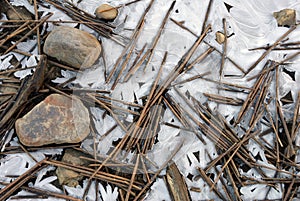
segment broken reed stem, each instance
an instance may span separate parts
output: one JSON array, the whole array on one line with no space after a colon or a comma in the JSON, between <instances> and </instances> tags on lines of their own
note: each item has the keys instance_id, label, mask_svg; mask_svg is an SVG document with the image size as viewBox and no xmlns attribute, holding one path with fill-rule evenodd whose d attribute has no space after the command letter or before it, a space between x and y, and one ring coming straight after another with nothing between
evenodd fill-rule
<instances>
[{"instance_id":1,"label":"broken reed stem","mask_svg":"<svg viewBox=\"0 0 300 201\"><path fill-rule=\"evenodd\" d=\"M27 26L30 22L27 21L20 26L18 24L18 28L13 32L6 36L5 39L2 39L0 45L1 48L3 44L4 44L10 39L25 31L26 29L27 31Z\"/></svg>"},{"instance_id":2,"label":"broken reed stem","mask_svg":"<svg viewBox=\"0 0 300 201\"><path fill-rule=\"evenodd\" d=\"M228 189L228 185L227 184L221 176L220 180L222 184L222 187L228 199L228 200L232 201L234 200L231 196L229 192L231 191ZM208 156L211 162L212 160L213 162L213 159L207 150L206 148L205 151L205 152ZM219 174L219 170L215 167L217 166L214 166L214 172L215 170L217 174ZM207 174L206 170L205 173Z\"/></svg>"},{"instance_id":3,"label":"broken reed stem","mask_svg":"<svg viewBox=\"0 0 300 201\"><path fill-rule=\"evenodd\" d=\"M34 176L33 175L37 173L40 169L44 168L45 164L44 166L45 162L49 159L46 158L41 161L37 163L31 168L24 173L12 182L2 189L0 191L0 195L1 199L5 200L9 197L24 184L30 179Z\"/></svg>"},{"instance_id":4,"label":"broken reed stem","mask_svg":"<svg viewBox=\"0 0 300 201\"><path fill-rule=\"evenodd\" d=\"M240 112L239 112L236 120L234 126L238 126L236 125L239 124L241 120L252 105L254 101L257 96L257 95L260 91L261 88L268 76L268 74L261 74L259 78L257 80L252 88L251 92L249 94L244 102L243 106L241 107ZM272 61L267 61L264 67L264 69L268 67L273 65L275 63Z\"/></svg>"},{"instance_id":5,"label":"broken reed stem","mask_svg":"<svg viewBox=\"0 0 300 201\"><path fill-rule=\"evenodd\" d=\"M183 73L185 73L189 70L194 67L195 64L200 62L216 49L213 48L211 47L209 48L205 51L205 52L200 55L192 62L184 69Z\"/></svg>"},{"instance_id":6,"label":"broken reed stem","mask_svg":"<svg viewBox=\"0 0 300 201\"><path fill-rule=\"evenodd\" d=\"M40 29L39 26L38 28L37 26L36 33L37 37L38 53L40 55L42 53L41 46ZM34 0L34 8L35 20L37 20L38 22L39 18L38 13L37 0Z\"/></svg>"},{"instance_id":7,"label":"broken reed stem","mask_svg":"<svg viewBox=\"0 0 300 201\"><path fill-rule=\"evenodd\" d=\"M266 69L264 69L259 73L258 74L251 77L247 78L247 81L250 81L272 70L277 69L278 66L283 64L299 55L300 54L300 50L299 52L297 52L289 56L285 59L279 62L274 63L272 66Z\"/></svg>"},{"instance_id":8,"label":"broken reed stem","mask_svg":"<svg viewBox=\"0 0 300 201\"><path fill-rule=\"evenodd\" d=\"M135 38L140 30L139 30L142 25L144 22L146 14L148 13L152 6L154 2L154 0L150 0L152 1L148 4L148 6L145 10L138 23L135 29L132 34L131 39L130 37L130 42L128 44L123 50L121 54L117 60L112 70L108 76L106 82L106 83L110 82L111 79L120 63L122 59L127 52L133 44L133 43L135 40Z\"/></svg>"},{"instance_id":9,"label":"broken reed stem","mask_svg":"<svg viewBox=\"0 0 300 201\"><path fill-rule=\"evenodd\" d=\"M265 79L265 83L262 85L261 89L258 93L258 97L256 99L256 103L252 103L255 104L254 107L253 113L249 123L249 126L251 126L254 121L257 114L259 112L262 110L263 102L264 102L268 92L269 92L268 90L272 80L272 77L270 73L268 73Z\"/></svg>"},{"instance_id":10,"label":"broken reed stem","mask_svg":"<svg viewBox=\"0 0 300 201\"><path fill-rule=\"evenodd\" d=\"M162 84L160 88L157 89L153 99L153 100L150 101L154 104L158 99L165 91L170 85L172 81L174 81L179 74L183 71L186 66L186 65L198 47L203 40L206 35L211 28L211 25L208 25L205 30L203 34L195 41L193 45L190 49L181 59L176 66Z\"/></svg>"},{"instance_id":11,"label":"broken reed stem","mask_svg":"<svg viewBox=\"0 0 300 201\"><path fill-rule=\"evenodd\" d=\"M236 185L235 180L234 180L230 170L227 166L226 168L226 170L228 177L229 175L229 179L231 183L233 186L234 192L237 197L238 200L241 201L243 200L241 199L239 191Z\"/></svg>"},{"instance_id":12,"label":"broken reed stem","mask_svg":"<svg viewBox=\"0 0 300 201\"><path fill-rule=\"evenodd\" d=\"M277 141L280 145L282 147L283 147L283 143L281 141L277 130L274 123L270 110L269 110L267 105L265 103L265 108L267 112L269 119L270 123L271 121L272 128L275 134ZM279 160L279 157L278 158Z\"/></svg>"},{"instance_id":13,"label":"broken reed stem","mask_svg":"<svg viewBox=\"0 0 300 201\"><path fill-rule=\"evenodd\" d=\"M126 56L125 60L121 66L121 68L111 88L111 90L114 90L118 82L129 61L134 49L135 49L135 46L142 30L143 30L144 24L144 20L142 20L142 22L138 30L135 35L131 44L131 46L129 50L129 52ZM110 80L110 75L109 78Z\"/></svg>"},{"instance_id":14,"label":"broken reed stem","mask_svg":"<svg viewBox=\"0 0 300 201\"><path fill-rule=\"evenodd\" d=\"M293 121L291 129L291 138L294 143L296 136L296 133L297 135L296 128L297 120L299 116L300 100L300 91L299 91L297 96L297 100L294 107L294 112Z\"/></svg>"},{"instance_id":15,"label":"broken reed stem","mask_svg":"<svg viewBox=\"0 0 300 201\"><path fill-rule=\"evenodd\" d=\"M227 97L219 95L213 94L203 93L203 95L204 95L209 99L207 100L213 101L219 103L230 105L237 105L235 106L241 105L243 104L243 100L236 98Z\"/></svg>"},{"instance_id":16,"label":"broken reed stem","mask_svg":"<svg viewBox=\"0 0 300 201\"><path fill-rule=\"evenodd\" d=\"M209 18L209 16L213 2L213 0L210 0L208 5L207 8L204 20L203 21L201 32L202 35L205 31L206 26L208 18Z\"/></svg>"},{"instance_id":17,"label":"broken reed stem","mask_svg":"<svg viewBox=\"0 0 300 201\"><path fill-rule=\"evenodd\" d=\"M200 175L205 182L210 186L212 191L222 200L226 200L224 196L219 192L215 186L213 186L213 182L212 181L206 174L204 170L199 167L197 169L200 174Z\"/></svg>"},{"instance_id":18,"label":"broken reed stem","mask_svg":"<svg viewBox=\"0 0 300 201\"><path fill-rule=\"evenodd\" d=\"M166 14L165 15L165 16L163 20L155 37L150 48L149 48L150 50L150 54L146 64L144 68L144 71L145 73L146 69L151 61L153 57L154 53L154 51L157 45L162 33L167 22L171 13L171 12L173 9L175 5L176 1L173 1Z\"/></svg>"},{"instance_id":19,"label":"broken reed stem","mask_svg":"<svg viewBox=\"0 0 300 201\"><path fill-rule=\"evenodd\" d=\"M178 152L182 147L183 145L183 143L182 143L178 145L171 154L170 156L163 164L156 173L155 173L151 179L151 181L147 183L134 199L133 201L138 201L139 199L143 194L147 188L149 188L156 179L157 177L161 172L168 164Z\"/></svg>"},{"instance_id":20,"label":"broken reed stem","mask_svg":"<svg viewBox=\"0 0 300 201\"><path fill-rule=\"evenodd\" d=\"M146 59L150 53L150 49L148 49L140 59L129 71L126 77L125 78L126 82L130 77L131 76L138 70L138 69L143 63Z\"/></svg>"},{"instance_id":21,"label":"broken reed stem","mask_svg":"<svg viewBox=\"0 0 300 201\"><path fill-rule=\"evenodd\" d=\"M41 189L30 187L21 187L21 189L26 191L29 192L44 196L56 198L68 200L75 201L83 201L82 199L71 197L73 196L70 196L58 193L49 191L49 190L46 191Z\"/></svg>"},{"instance_id":22,"label":"broken reed stem","mask_svg":"<svg viewBox=\"0 0 300 201\"><path fill-rule=\"evenodd\" d=\"M219 73L220 79L221 81L222 76L225 63L225 60L227 52L227 34L226 19L224 18L222 19L223 27L223 32L224 32L223 34L225 35L224 40L223 46L223 50L221 62L221 65Z\"/></svg>"},{"instance_id":23,"label":"broken reed stem","mask_svg":"<svg viewBox=\"0 0 300 201\"><path fill-rule=\"evenodd\" d=\"M177 21L172 18L169 19L176 24L178 26L183 29L187 31L197 38L198 38L198 35L196 34L188 28L187 27L183 25L183 23ZM230 58L228 56L224 57L229 61L239 70L244 74L247 72L242 68L235 62ZM222 54L222 52L213 46L209 43L205 41L203 42L210 47L215 49L215 51L219 53L221 56Z\"/></svg>"},{"instance_id":24,"label":"broken reed stem","mask_svg":"<svg viewBox=\"0 0 300 201\"><path fill-rule=\"evenodd\" d=\"M284 117L281 107L279 102L277 102L277 109L282 125L283 123L284 132L287 138L288 142L289 146L288 144L287 151L287 158L289 158L294 155L295 155L295 152L293 144L289 130L287 126L287 124Z\"/></svg>"},{"instance_id":25,"label":"broken reed stem","mask_svg":"<svg viewBox=\"0 0 300 201\"><path fill-rule=\"evenodd\" d=\"M99 180L108 182L112 184L116 185L120 187L128 186L130 183L130 179L120 176L104 172L100 171L102 172L98 172L94 177L94 178ZM64 162L53 160L47 160L49 161L45 161L44 163L58 167L62 167L73 171L78 172L82 175L86 176L87 177L91 176L95 170L91 168L80 166L75 166L71 164ZM138 182L134 182L134 184L132 184L132 188L136 190L141 190L142 183Z\"/></svg>"},{"instance_id":26,"label":"broken reed stem","mask_svg":"<svg viewBox=\"0 0 300 201\"><path fill-rule=\"evenodd\" d=\"M42 18L40 22L27 33L20 39L14 44L7 49L4 53L5 54L6 54L16 47L19 43L23 41L30 35L41 25L53 15L53 13L51 13L47 15L43 18Z\"/></svg>"},{"instance_id":27,"label":"broken reed stem","mask_svg":"<svg viewBox=\"0 0 300 201\"><path fill-rule=\"evenodd\" d=\"M136 163L134 168L133 171L129 186L128 187L125 199L125 201L129 201L129 200L131 189L133 185L135 179L136 173L138 168L140 155L138 154L136 159Z\"/></svg>"},{"instance_id":28,"label":"broken reed stem","mask_svg":"<svg viewBox=\"0 0 300 201\"><path fill-rule=\"evenodd\" d=\"M141 55L142 55L147 45L147 43L145 43L145 44L139 52L131 66L128 71L127 74L124 79L124 82L127 82L130 77L135 73L138 68L142 63L140 65L136 65L138 64L139 61L139 63L144 61L148 54L146 54L147 52L149 53L150 51L146 51L146 52L143 57L142 58L141 60Z\"/></svg>"},{"instance_id":29,"label":"broken reed stem","mask_svg":"<svg viewBox=\"0 0 300 201\"><path fill-rule=\"evenodd\" d=\"M255 63L250 66L246 72L245 76L246 75L249 74L267 55L284 39L293 31L298 27L296 26L292 26L291 28L278 39L273 43L273 45L268 48L259 58Z\"/></svg>"},{"instance_id":30,"label":"broken reed stem","mask_svg":"<svg viewBox=\"0 0 300 201\"><path fill-rule=\"evenodd\" d=\"M168 52L165 52L164 57L162 61L156 78L153 84L150 92L148 96L147 101L140 114L139 118L134 126L134 130L132 131L131 136L135 137L136 133L140 127L141 124L144 119L145 116L148 111L152 105L154 103L151 100L154 94L156 88L157 88L160 77L162 73L163 67L165 63L167 58Z\"/></svg>"},{"instance_id":31,"label":"broken reed stem","mask_svg":"<svg viewBox=\"0 0 300 201\"><path fill-rule=\"evenodd\" d=\"M178 82L174 84L172 84L173 87L177 85L184 84L188 82L190 82L205 76L208 75L212 74L211 73L211 71L209 71L204 73L191 77L186 79L182 81Z\"/></svg>"},{"instance_id":32,"label":"broken reed stem","mask_svg":"<svg viewBox=\"0 0 300 201\"><path fill-rule=\"evenodd\" d=\"M92 94L88 93L87 96L96 102L100 105L106 110L109 112L116 122L122 129L123 131L127 131L127 129L114 113L108 106L101 101L95 98L96 97Z\"/></svg>"}]
</instances>

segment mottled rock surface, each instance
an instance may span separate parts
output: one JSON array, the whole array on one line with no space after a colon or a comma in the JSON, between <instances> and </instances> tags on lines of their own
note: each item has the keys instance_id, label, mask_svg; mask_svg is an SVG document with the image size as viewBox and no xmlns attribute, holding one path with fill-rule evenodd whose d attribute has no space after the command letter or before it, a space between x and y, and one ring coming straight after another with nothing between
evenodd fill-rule
<instances>
[{"instance_id":1,"label":"mottled rock surface","mask_svg":"<svg viewBox=\"0 0 300 201\"><path fill-rule=\"evenodd\" d=\"M17 134L20 140L24 145L29 146L40 146L50 144L72 143L76 143L80 142L88 136L90 132L89 126L90 122L89 113L87 109L79 99L75 98L71 98L58 94L51 94L43 101L38 104L28 113L23 117L17 120L15 125Z\"/></svg>"},{"instance_id":2,"label":"mottled rock surface","mask_svg":"<svg viewBox=\"0 0 300 201\"><path fill-rule=\"evenodd\" d=\"M59 183L62 185L66 185L72 187L76 187L83 178L83 176L79 173L62 167L58 167L56 171L56 174L58 178ZM89 157L90 156L79 151L72 149L66 149L65 153L62 159L62 163L63 162L74 165L75 166L87 166L90 162L86 160L80 158L81 156L85 157Z\"/></svg>"},{"instance_id":3,"label":"mottled rock surface","mask_svg":"<svg viewBox=\"0 0 300 201\"><path fill-rule=\"evenodd\" d=\"M117 8L114 7L110 5L106 4L104 4L100 5L95 11L95 14L97 18L102 19L109 20L113 20L117 17L118 13L118 12Z\"/></svg>"},{"instance_id":4,"label":"mottled rock surface","mask_svg":"<svg viewBox=\"0 0 300 201\"><path fill-rule=\"evenodd\" d=\"M273 15L274 17L277 21L278 26L288 26L288 27L296 24L296 14L295 10L291 9L284 9L277 12L274 12Z\"/></svg>"},{"instance_id":5,"label":"mottled rock surface","mask_svg":"<svg viewBox=\"0 0 300 201\"><path fill-rule=\"evenodd\" d=\"M51 32L47 38L46 38L43 50L49 56L53 57L62 62L77 68L81 68L83 69L91 67L95 63L99 57L101 52L101 46L98 40L92 35L84 31L75 28L64 26L60 26Z\"/></svg>"}]
</instances>

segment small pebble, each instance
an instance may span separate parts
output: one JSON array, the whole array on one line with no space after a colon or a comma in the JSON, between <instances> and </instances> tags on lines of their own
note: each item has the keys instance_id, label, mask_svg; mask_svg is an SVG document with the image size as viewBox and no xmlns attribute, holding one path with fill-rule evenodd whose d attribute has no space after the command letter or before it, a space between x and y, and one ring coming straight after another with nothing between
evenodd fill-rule
<instances>
[{"instance_id":1,"label":"small pebble","mask_svg":"<svg viewBox=\"0 0 300 201\"><path fill-rule=\"evenodd\" d=\"M118 12L117 8L114 7L110 5L106 4L103 4L101 5L96 9L95 14L97 18L102 19L109 20L113 20L117 17L118 13Z\"/></svg>"},{"instance_id":2,"label":"small pebble","mask_svg":"<svg viewBox=\"0 0 300 201\"><path fill-rule=\"evenodd\" d=\"M289 27L296 24L296 13L294 9L284 9L277 12L274 12L273 15L274 17L277 21L278 26L284 26Z\"/></svg>"},{"instance_id":3,"label":"small pebble","mask_svg":"<svg viewBox=\"0 0 300 201\"><path fill-rule=\"evenodd\" d=\"M225 35L222 33L218 31L219 32L216 32L215 36L216 34L216 41L220 44L224 43L225 41Z\"/></svg>"}]
</instances>

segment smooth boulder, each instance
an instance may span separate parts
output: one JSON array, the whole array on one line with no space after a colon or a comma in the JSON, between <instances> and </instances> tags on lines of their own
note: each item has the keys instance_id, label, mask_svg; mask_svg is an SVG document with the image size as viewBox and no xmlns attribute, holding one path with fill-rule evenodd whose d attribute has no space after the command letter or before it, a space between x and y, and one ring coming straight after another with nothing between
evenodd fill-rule
<instances>
[{"instance_id":1,"label":"smooth boulder","mask_svg":"<svg viewBox=\"0 0 300 201\"><path fill-rule=\"evenodd\" d=\"M98 40L94 36L89 33L75 28L65 26L61 26L53 30L46 39L43 49L48 56L53 57L62 62L73 67L85 69L91 67L98 59L100 55L101 51L101 46Z\"/></svg>"},{"instance_id":2,"label":"smooth boulder","mask_svg":"<svg viewBox=\"0 0 300 201\"><path fill-rule=\"evenodd\" d=\"M83 140L89 135L90 131L89 124L90 126L90 119L88 110L79 99L74 97L70 98L63 95L57 94L51 94L38 104L29 112L24 116L16 121L15 128L16 126L16 132L21 142L22 143L27 146L40 146L50 144L75 143L81 142Z\"/></svg>"}]
</instances>

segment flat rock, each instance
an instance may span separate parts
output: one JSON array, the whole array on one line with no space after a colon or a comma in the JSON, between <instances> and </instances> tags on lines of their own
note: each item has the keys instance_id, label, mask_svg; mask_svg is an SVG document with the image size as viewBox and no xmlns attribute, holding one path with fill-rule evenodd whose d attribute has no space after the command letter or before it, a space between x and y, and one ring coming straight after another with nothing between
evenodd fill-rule
<instances>
[{"instance_id":1,"label":"flat rock","mask_svg":"<svg viewBox=\"0 0 300 201\"><path fill-rule=\"evenodd\" d=\"M65 26L61 26L56 29L52 31L46 39L43 50L48 56L53 57L62 62L76 68L81 68L83 69L91 67L97 60L99 58L101 51L101 46L98 40L92 35L87 32L74 28Z\"/></svg>"},{"instance_id":2,"label":"flat rock","mask_svg":"<svg viewBox=\"0 0 300 201\"><path fill-rule=\"evenodd\" d=\"M277 21L278 26L285 26L289 27L296 24L296 13L294 9L284 9L277 12L274 12L273 15L274 17Z\"/></svg>"},{"instance_id":3,"label":"flat rock","mask_svg":"<svg viewBox=\"0 0 300 201\"><path fill-rule=\"evenodd\" d=\"M97 18L102 19L109 20L113 20L117 17L118 13L118 12L117 8L114 7L108 4L103 4L101 5L95 10L95 14Z\"/></svg>"},{"instance_id":4,"label":"flat rock","mask_svg":"<svg viewBox=\"0 0 300 201\"><path fill-rule=\"evenodd\" d=\"M76 187L83 178L83 176L79 173L72 170L61 167L58 167L56 171L56 176L57 174L58 180L60 185L66 185L72 187ZM90 156L77 150L71 149L66 149L66 150L62 159L62 163L63 162L74 165L75 166L86 166L90 164L90 161L83 159L79 158L82 157L88 157Z\"/></svg>"},{"instance_id":5,"label":"flat rock","mask_svg":"<svg viewBox=\"0 0 300 201\"><path fill-rule=\"evenodd\" d=\"M24 145L29 146L40 146L50 144L75 143L81 142L83 140L89 135L90 131L89 127L90 121L89 113L87 109L79 99L75 98L71 98L58 94L51 94L43 101L38 104L28 113L23 117L17 120L15 125L17 134L20 140Z\"/></svg>"},{"instance_id":6,"label":"flat rock","mask_svg":"<svg viewBox=\"0 0 300 201\"><path fill-rule=\"evenodd\" d=\"M23 6L13 6L13 7L8 9L6 13L8 19L11 20L31 20L32 18L32 14Z\"/></svg>"}]
</instances>

